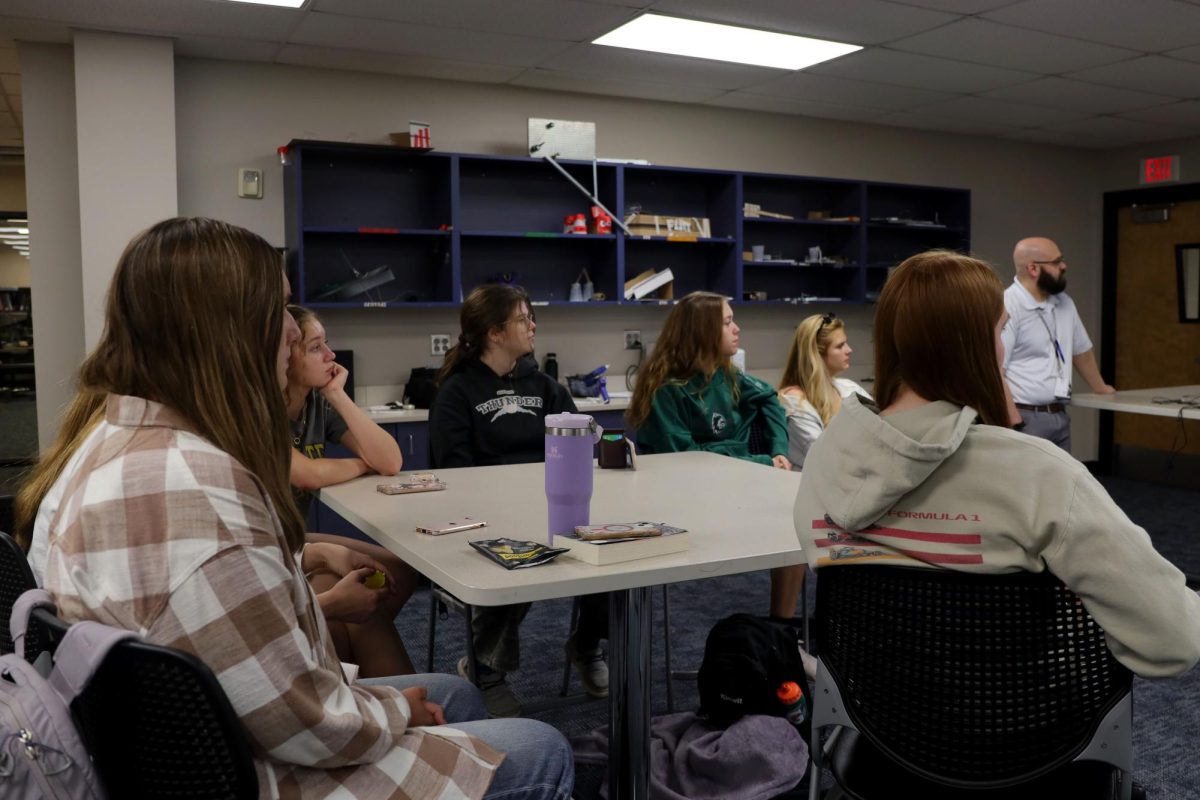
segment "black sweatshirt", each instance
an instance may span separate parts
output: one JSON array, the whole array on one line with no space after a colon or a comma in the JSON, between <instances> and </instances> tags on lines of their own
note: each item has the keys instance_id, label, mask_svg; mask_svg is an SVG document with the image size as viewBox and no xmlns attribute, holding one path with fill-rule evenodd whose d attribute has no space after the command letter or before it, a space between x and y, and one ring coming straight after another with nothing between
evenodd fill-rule
<instances>
[{"instance_id":1,"label":"black sweatshirt","mask_svg":"<svg viewBox=\"0 0 1200 800\"><path fill-rule=\"evenodd\" d=\"M544 460L544 418L550 414L577 411L567 390L537 368L536 362L530 355L519 359L513 371L501 377L477 358L470 361L442 383L430 412L429 421L432 467L442 468L540 462Z\"/></svg>"}]
</instances>

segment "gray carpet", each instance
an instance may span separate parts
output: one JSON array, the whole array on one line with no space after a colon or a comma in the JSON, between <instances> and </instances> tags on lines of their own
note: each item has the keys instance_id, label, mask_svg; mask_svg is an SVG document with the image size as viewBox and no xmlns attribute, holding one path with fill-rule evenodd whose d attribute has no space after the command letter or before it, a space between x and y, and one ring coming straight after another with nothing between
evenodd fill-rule
<instances>
[{"instance_id":1,"label":"gray carpet","mask_svg":"<svg viewBox=\"0 0 1200 800\"><path fill-rule=\"evenodd\" d=\"M1150 800L1195 800L1200 797L1200 690L1200 668L1177 680L1137 681L1135 686L1134 737L1136 757L1135 779L1146 787ZM764 612L770 583L766 572L672 585L670 592L674 670L696 669L700 664L705 634L715 621L735 611ZM1161 487L1125 480L1107 479L1103 482L1132 520L1147 528L1160 551L1187 572L1200 573L1200 544L1196 530L1200 512L1200 492ZM562 600L536 603L522 627L522 669L509 677L515 693L524 704L544 701L558 697L570 601ZM572 736L607 723L606 703L594 701L545 711L534 715ZM424 666L429 603L427 591L414 597L408 610L397 622L416 664ZM459 616L452 614L438 626L434 671L453 671L456 659L464 653L464 624ZM655 590L652 714L667 714L662 638L661 591ZM698 700L694 680L674 680L675 710L695 710ZM573 679L571 691L580 692L579 683Z\"/></svg>"}]
</instances>

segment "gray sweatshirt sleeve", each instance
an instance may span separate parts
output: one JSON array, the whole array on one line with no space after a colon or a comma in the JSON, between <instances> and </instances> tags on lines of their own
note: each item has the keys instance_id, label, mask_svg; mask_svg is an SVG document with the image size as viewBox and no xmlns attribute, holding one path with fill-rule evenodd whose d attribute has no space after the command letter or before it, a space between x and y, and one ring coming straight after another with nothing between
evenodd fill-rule
<instances>
[{"instance_id":1,"label":"gray sweatshirt sleeve","mask_svg":"<svg viewBox=\"0 0 1200 800\"><path fill-rule=\"evenodd\" d=\"M1146 531L1129 520L1095 478L1085 472L1076 478L1068 518L1056 544L1047 549L1046 560L1050 570L1078 595L1106 633L1110 649L1122 664L1143 677L1172 677L1186 672L1200 660L1200 595L1187 588L1183 573L1156 552Z\"/></svg>"}]
</instances>

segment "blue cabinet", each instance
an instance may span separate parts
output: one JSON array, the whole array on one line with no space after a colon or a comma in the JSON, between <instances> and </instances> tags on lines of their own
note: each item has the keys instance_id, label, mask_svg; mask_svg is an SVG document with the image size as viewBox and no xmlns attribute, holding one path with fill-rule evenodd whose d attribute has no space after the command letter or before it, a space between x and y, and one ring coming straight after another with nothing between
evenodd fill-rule
<instances>
[{"instance_id":1,"label":"blue cabinet","mask_svg":"<svg viewBox=\"0 0 1200 800\"><path fill-rule=\"evenodd\" d=\"M970 192L966 190L850 180L656 166L560 162L581 185L592 187L614 213L707 218L712 236L684 242L657 236L562 233L564 216L589 212L589 201L547 163L531 158L416 152L396 147L296 140L288 144L291 163L284 168L287 259L297 302L318 307L454 306L476 284L495 281L520 283L536 303L567 303L570 285L585 268L604 304L620 303L625 281L649 269L672 269L676 299L693 290L712 290L749 303L797 303L816 297L859 303L873 301L892 267L911 254L935 247L966 251L970 248ZM771 259L748 257L756 245Z\"/></svg>"}]
</instances>

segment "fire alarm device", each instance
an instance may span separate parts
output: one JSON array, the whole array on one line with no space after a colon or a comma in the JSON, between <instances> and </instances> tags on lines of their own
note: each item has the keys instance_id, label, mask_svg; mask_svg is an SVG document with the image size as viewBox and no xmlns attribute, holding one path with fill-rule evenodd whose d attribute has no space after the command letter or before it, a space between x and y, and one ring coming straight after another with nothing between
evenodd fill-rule
<instances>
[{"instance_id":1,"label":"fire alarm device","mask_svg":"<svg viewBox=\"0 0 1200 800\"><path fill-rule=\"evenodd\" d=\"M237 193L239 197L259 199L263 198L262 179L262 171L255 169L239 168L237 175Z\"/></svg>"}]
</instances>

